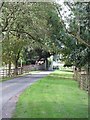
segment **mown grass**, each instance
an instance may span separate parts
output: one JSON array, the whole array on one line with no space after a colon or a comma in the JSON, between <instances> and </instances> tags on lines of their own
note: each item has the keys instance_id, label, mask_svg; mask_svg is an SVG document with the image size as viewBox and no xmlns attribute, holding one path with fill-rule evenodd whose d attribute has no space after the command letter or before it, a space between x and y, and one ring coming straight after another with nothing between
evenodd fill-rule
<instances>
[{"instance_id":1,"label":"mown grass","mask_svg":"<svg viewBox=\"0 0 90 120\"><path fill-rule=\"evenodd\" d=\"M88 96L86 92L82 90L79 89L78 86L77 82L73 80L72 75L73 77L73 73L72 72L68 72L56 71L55 72L44 78L43 78L39 81L38 81L30 87L28 88L20 95L19 100L16 106L16 109L13 115L13 118L87 118L88 116Z\"/></svg>"}]
</instances>

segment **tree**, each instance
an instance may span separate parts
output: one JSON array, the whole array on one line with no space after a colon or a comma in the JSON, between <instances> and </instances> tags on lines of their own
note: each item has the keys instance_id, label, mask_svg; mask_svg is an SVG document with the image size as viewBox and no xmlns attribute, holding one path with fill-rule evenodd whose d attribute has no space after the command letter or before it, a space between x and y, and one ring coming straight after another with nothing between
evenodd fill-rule
<instances>
[{"instance_id":1,"label":"tree","mask_svg":"<svg viewBox=\"0 0 90 120\"><path fill-rule=\"evenodd\" d=\"M45 5L42 3L28 3L30 4L24 3L13 3L15 4L9 3L4 3L2 7L2 14L3 12L2 19L2 23L1 23L3 38L2 42L3 42L3 50L3 61L5 61L4 59L9 60L9 61L14 63L16 70L21 51L28 47L32 50L40 49L43 54L43 51L46 55L45 56L46 60L48 56L48 52L50 54L53 54L57 47L55 41L53 41L48 33L50 33L49 30L50 30L47 24L48 22L49 15L49 11L53 11L50 13L54 14L55 10L54 4L50 3L46 3ZM7 54L6 50L5 46L6 46L9 48L10 45L11 47L12 48L8 49L8 53ZM7 57L8 54L9 52L9 57ZM8 38L7 40L7 36L8 34ZM39 56L40 58L42 57L40 56ZM55 14L57 14L56 12ZM6 53L4 53L5 51ZM26 43L28 44L25 44Z\"/></svg>"},{"instance_id":2,"label":"tree","mask_svg":"<svg viewBox=\"0 0 90 120\"><path fill-rule=\"evenodd\" d=\"M74 37L75 39L76 37L76 40L82 44L84 44L88 47L90 47L90 45L88 41L90 39L86 38L86 39L83 37L82 36L86 34L86 36L90 37L89 36L89 15L90 3L88 2L86 3L82 2L84 3L80 2L80 3L78 2L74 3L76 2L69 3L71 2L66 2L64 3L66 8L67 7L68 7L68 11L70 11L70 15L66 16L64 20L63 18L62 21L62 23L67 33ZM61 10L60 11L61 5L59 8L59 5L57 5L57 9L58 13L62 19L62 17ZM85 34L81 34L83 33L80 31L85 30ZM66 22L69 24L67 29L66 25Z\"/></svg>"},{"instance_id":3,"label":"tree","mask_svg":"<svg viewBox=\"0 0 90 120\"><path fill-rule=\"evenodd\" d=\"M17 50L13 50L16 48L14 46L12 49L8 49L10 54L10 61L17 65L18 63L21 52L23 49L22 55L25 59L26 59L29 55L32 60L34 56L38 56L37 60L42 58L40 57L44 57L47 61L47 57L53 54L55 54L62 53L65 61L71 62L76 66L81 67L85 64L88 64L85 60L88 55L89 57L89 26L88 28L89 20L88 12L89 10L89 4L87 3L83 4L79 3L73 3L71 8L70 5L72 3L65 3L65 6L68 6L68 10L69 9L71 14L69 19L62 19L61 8L62 7L57 4L53 3L27 3L29 4L25 3L21 2L23 3L13 3L15 4L9 3L4 3L2 7L2 23L1 23L3 38L3 42L5 41L7 42L3 44L10 44L11 41L15 42L16 46L17 46ZM6 54L4 54L4 60L7 59L7 54ZM66 21L68 25L68 27L66 27L65 22ZM28 54L25 58L25 51ZM32 51L34 52L34 55L31 55ZM16 58L16 59L11 60L11 58ZM87 18L86 19L85 21L83 17ZM22 45L20 47L19 43L20 44ZM8 34L8 38L7 40L7 36ZM89 58L88 61L89 63ZM15 56L16 53L16 57Z\"/></svg>"},{"instance_id":4,"label":"tree","mask_svg":"<svg viewBox=\"0 0 90 120\"><path fill-rule=\"evenodd\" d=\"M18 74L17 71L18 65L18 61L20 57L20 54L23 49L25 45L26 44L27 44L26 40L19 38L15 37L17 36L8 35L2 42L2 49L3 47L2 51L3 49L2 54L2 59L4 63L5 61L5 64L9 64L9 76L10 74L11 64L12 62L15 66L15 70L16 69L15 73Z\"/></svg>"},{"instance_id":5,"label":"tree","mask_svg":"<svg viewBox=\"0 0 90 120\"><path fill-rule=\"evenodd\" d=\"M87 64L89 65L90 64L89 61L90 51L89 53L90 49L90 45L89 40L90 39L89 32L89 22L90 20L89 15L90 3L73 3L68 2L64 3L66 8L67 6L70 13L70 17L69 14L67 18L67 16L63 19L62 17L61 10L57 4L57 7L56 7L59 14L62 19L61 21L64 27L64 30L66 34L66 38L64 38L65 41L64 42L62 41L64 44L64 46L61 51L64 56L64 60L69 62L69 63L71 62L76 66L80 68L81 68ZM66 22L67 24L68 27L66 27Z\"/></svg>"}]
</instances>

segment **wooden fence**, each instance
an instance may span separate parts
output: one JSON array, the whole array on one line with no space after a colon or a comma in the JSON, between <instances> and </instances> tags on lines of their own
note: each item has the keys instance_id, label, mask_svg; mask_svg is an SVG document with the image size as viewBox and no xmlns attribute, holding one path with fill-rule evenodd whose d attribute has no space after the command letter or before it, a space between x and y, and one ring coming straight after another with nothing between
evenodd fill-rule
<instances>
[{"instance_id":1,"label":"wooden fence","mask_svg":"<svg viewBox=\"0 0 90 120\"><path fill-rule=\"evenodd\" d=\"M16 70L14 68L10 70L10 74L9 71L9 69L4 69L0 70L0 75L2 78L6 77L10 77L15 76L15 72ZM22 68L18 68L17 71L18 75L22 74Z\"/></svg>"},{"instance_id":2,"label":"wooden fence","mask_svg":"<svg viewBox=\"0 0 90 120\"><path fill-rule=\"evenodd\" d=\"M20 75L24 73L27 73L31 71L38 70L44 70L45 69L45 65L43 64L41 65L28 65L21 67L23 68L19 67L17 70L18 76L19 75ZM9 69L4 69L0 70L0 75L2 78L7 77L17 76L16 75L15 73L16 69L15 70L14 68L10 70L10 75L9 73Z\"/></svg>"},{"instance_id":3,"label":"wooden fence","mask_svg":"<svg viewBox=\"0 0 90 120\"><path fill-rule=\"evenodd\" d=\"M80 88L86 91L89 91L89 83L90 75L87 74L86 71L82 70L84 71L78 72L80 71L74 71L74 79L77 80L78 84Z\"/></svg>"},{"instance_id":4,"label":"wooden fence","mask_svg":"<svg viewBox=\"0 0 90 120\"><path fill-rule=\"evenodd\" d=\"M44 64L40 65L34 64L36 65L29 65L23 66L23 73L30 72L28 71L41 70L45 70L45 65Z\"/></svg>"}]
</instances>

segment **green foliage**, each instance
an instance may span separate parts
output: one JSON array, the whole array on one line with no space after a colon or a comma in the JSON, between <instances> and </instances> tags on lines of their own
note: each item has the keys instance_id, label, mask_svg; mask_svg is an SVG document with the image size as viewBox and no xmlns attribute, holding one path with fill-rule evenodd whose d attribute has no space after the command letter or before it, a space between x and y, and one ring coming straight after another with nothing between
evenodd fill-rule
<instances>
[{"instance_id":1,"label":"green foliage","mask_svg":"<svg viewBox=\"0 0 90 120\"><path fill-rule=\"evenodd\" d=\"M22 49L26 43L26 41L22 39L19 38L19 39L15 36L11 36L13 35L9 36L11 35L7 36L7 38L5 38L2 42L2 49L3 47L2 52L2 58L3 62L6 62L4 63L9 64L9 62L11 62L15 65L16 58L17 59L19 59L20 54L22 50Z\"/></svg>"},{"instance_id":2,"label":"green foliage","mask_svg":"<svg viewBox=\"0 0 90 120\"><path fill-rule=\"evenodd\" d=\"M49 11L52 11L52 15L55 10L54 4L50 3L44 3L46 4L40 3L12 3L4 3L3 7L2 8L2 23L1 23L3 38L3 62L8 63L7 59L15 64L17 64L16 61L17 63L20 57L20 54L24 54L22 55L25 59L22 60L28 59L27 58L28 56L26 58L24 57L25 53L26 52L30 53L28 52L29 51L24 51L29 48L31 53L32 50L35 54L36 55L37 50L41 51L40 53L44 53L44 55L49 53L49 54L53 53L56 49L57 48L50 37L48 33L49 33L49 28L47 24L48 22L49 15ZM39 52L38 51L39 59L42 55L39 54ZM32 59L32 55L30 55L30 59L31 57ZM7 34L8 36L8 41L7 38ZM22 53L20 52L23 51ZM9 54L9 58L8 56ZM34 58L34 55L33 56ZM48 58L48 55L47 56Z\"/></svg>"},{"instance_id":3,"label":"green foliage","mask_svg":"<svg viewBox=\"0 0 90 120\"><path fill-rule=\"evenodd\" d=\"M46 3L41 2L37 3L29 3L25 2L17 3L5 2L2 7L2 19L1 23L3 39L3 60L6 64L10 61L16 65L19 60L21 56L25 64L28 59L30 64L31 59L37 58L36 59L46 58L51 55L60 53L63 54L63 60L67 62L72 62L72 64L81 67L88 63L90 59L85 60L89 55L89 38L90 40L89 31L89 25L90 17L89 15L90 3L69 3L65 4L65 8L67 5L70 11L70 16L66 17L65 21L62 19L62 15L60 13L62 10L60 5L58 10L57 4L53 3L46 2ZM68 25L68 27L66 27L66 21ZM59 10L60 12L57 11Z\"/></svg>"},{"instance_id":4,"label":"green foliage","mask_svg":"<svg viewBox=\"0 0 90 120\"><path fill-rule=\"evenodd\" d=\"M70 16L67 17L67 15L64 19L66 20L62 20L64 24L66 22L67 22L68 26L66 29L65 25L63 24L65 28L67 34L64 36L67 38L64 38L64 42L63 42L65 46L61 49L61 53L63 54L63 59L66 63L70 63L71 61L71 64L75 65L75 66L80 68L86 65L86 64L90 64L89 62L90 60L89 61L90 51L89 53L90 45L89 47L90 43L89 26L90 18L89 18L90 16L89 15L90 3L86 2L88 3L78 3L80 2L74 3L75 2L71 3L67 2L66 1L65 6L67 6L69 11L70 11Z\"/></svg>"}]
</instances>

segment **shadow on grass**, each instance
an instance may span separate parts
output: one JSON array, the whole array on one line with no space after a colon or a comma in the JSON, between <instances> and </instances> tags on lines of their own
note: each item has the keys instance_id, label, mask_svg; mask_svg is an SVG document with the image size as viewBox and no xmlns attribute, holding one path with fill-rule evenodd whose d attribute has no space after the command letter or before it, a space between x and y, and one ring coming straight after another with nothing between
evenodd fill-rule
<instances>
[{"instance_id":1,"label":"shadow on grass","mask_svg":"<svg viewBox=\"0 0 90 120\"><path fill-rule=\"evenodd\" d=\"M63 74L57 74L59 73L55 74L57 73L49 75L50 77L62 79L73 79L73 73L72 75L70 74L65 74L67 75Z\"/></svg>"}]
</instances>

